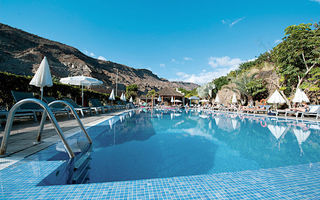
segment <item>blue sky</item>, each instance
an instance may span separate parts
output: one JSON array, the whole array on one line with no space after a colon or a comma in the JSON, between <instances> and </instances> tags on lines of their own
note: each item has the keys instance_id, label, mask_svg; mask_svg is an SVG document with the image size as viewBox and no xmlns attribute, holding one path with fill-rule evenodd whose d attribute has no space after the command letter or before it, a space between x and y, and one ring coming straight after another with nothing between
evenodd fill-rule
<instances>
[{"instance_id":1,"label":"blue sky","mask_svg":"<svg viewBox=\"0 0 320 200\"><path fill-rule=\"evenodd\" d=\"M214 78L225 74L236 67L242 62L252 59L276 45L284 35L283 30L290 25L304 23L311 23L320 21L320 0L299 0L239 1L182 1L166 0L158 1L142 0L136 1L132 0L96 1L98 0L84 1L44 0L40 1L22 0L0 0L0 22L35 34L46 38L64 43L77 48L88 55L96 58L105 59L137 68L146 68L151 70L159 76L171 80L178 80L189 81L201 84L210 81Z\"/></svg>"}]
</instances>

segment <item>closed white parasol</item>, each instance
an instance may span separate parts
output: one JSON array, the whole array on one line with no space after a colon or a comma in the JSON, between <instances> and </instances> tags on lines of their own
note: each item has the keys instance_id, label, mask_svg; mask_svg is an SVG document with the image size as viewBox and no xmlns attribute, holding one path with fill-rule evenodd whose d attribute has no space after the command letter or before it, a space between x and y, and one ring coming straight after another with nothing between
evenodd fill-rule
<instances>
[{"instance_id":1,"label":"closed white parasol","mask_svg":"<svg viewBox=\"0 0 320 200\"><path fill-rule=\"evenodd\" d=\"M61 83L72 85L76 85L81 86L81 88L82 106L84 106L84 101L83 86L86 86L99 85L103 84L103 82L97 79L91 77L83 76L76 76L72 77L68 77L62 78L60 80Z\"/></svg>"},{"instance_id":2,"label":"closed white parasol","mask_svg":"<svg viewBox=\"0 0 320 200\"><path fill-rule=\"evenodd\" d=\"M129 102L132 103L133 101L133 99L131 95Z\"/></svg>"},{"instance_id":3,"label":"closed white parasol","mask_svg":"<svg viewBox=\"0 0 320 200\"><path fill-rule=\"evenodd\" d=\"M113 88L110 94L109 99L110 100L112 101L116 99L115 98L114 90Z\"/></svg>"},{"instance_id":4,"label":"closed white parasol","mask_svg":"<svg viewBox=\"0 0 320 200\"><path fill-rule=\"evenodd\" d=\"M220 100L218 94L217 94L215 99L215 103L220 103Z\"/></svg>"},{"instance_id":5,"label":"closed white parasol","mask_svg":"<svg viewBox=\"0 0 320 200\"><path fill-rule=\"evenodd\" d=\"M125 101L126 101L126 97L125 97L124 93L122 93L120 99L120 100Z\"/></svg>"},{"instance_id":6,"label":"closed white parasol","mask_svg":"<svg viewBox=\"0 0 320 200\"><path fill-rule=\"evenodd\" d=\"M46 57L44 57L37 71L32 79L29 84L32 85L37 86L35 87L40 87L41 95L41 101L43 97L43 89L45 86L50 87L53 85L52 80L52 79L48 62Z\"/></svg>"},{"instance_id":7,"label":"closed white parasol","mask_svg":"<svg viewBox=\"0 0 320 200\"><path fill-rule=\"evenodd\" d=\"M232 103L236 104L237 102L236 94L234 93L233 92Z\"/></svg>"}]
</instances>

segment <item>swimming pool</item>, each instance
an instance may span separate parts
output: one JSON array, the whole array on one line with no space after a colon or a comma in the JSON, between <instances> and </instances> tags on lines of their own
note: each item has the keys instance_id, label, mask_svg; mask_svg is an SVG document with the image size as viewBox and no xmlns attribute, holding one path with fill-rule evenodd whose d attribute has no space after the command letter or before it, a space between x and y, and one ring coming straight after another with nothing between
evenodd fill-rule
<instances>
[{"instance_id":1,"label":"swimming pool","mask_svg":"<svg viewBox=\"0 0 320 200\"><path fill-rule=\"evenodd\" d=\"M41 181L37 185L58 185L80 183L95 183L173 177L197 175L208 175L217 173L264 169L315 163L320 161L320 149L319 124L316 123L249 115L239 115L232 113L218 113L191 111L167 111L156 110L152 112L144 110L139 110L124 114L103 122L89 129L89 133L93 139L93 146L87 151L77 156L80 161L69 161L60 143L30 157L30 159L57 161L66 160ZM80 152L86 148L85 139L79 134L69 139L75 152Z\"/></svg>"}]
</instances>

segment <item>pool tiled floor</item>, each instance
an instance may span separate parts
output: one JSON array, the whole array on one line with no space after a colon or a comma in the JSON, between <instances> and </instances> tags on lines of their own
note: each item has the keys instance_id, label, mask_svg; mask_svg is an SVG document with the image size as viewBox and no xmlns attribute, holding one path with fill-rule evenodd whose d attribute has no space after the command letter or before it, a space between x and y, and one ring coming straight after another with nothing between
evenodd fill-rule
<instances>
[{"instance_id":1,"label":"pool tiled floor","mask_svg":"<svg viewBox=\"0 0 320 200\"><path fill-rule=\"evenodd\" d=\"M319 199L320 195L320 163L302 165L249 171L192 176L131 181L100 183L72 185L36 186L40 181L53 171L61 164L61 161L22 161L0 171L0 199L105 199Z\"/></svg>"}]
</instances>

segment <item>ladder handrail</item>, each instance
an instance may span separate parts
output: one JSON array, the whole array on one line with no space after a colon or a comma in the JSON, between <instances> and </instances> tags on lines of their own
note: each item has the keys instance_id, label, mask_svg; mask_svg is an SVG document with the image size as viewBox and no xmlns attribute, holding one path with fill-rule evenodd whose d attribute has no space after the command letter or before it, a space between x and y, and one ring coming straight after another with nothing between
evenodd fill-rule
<instances>
[{"instance_id":1,"label":"ladder handrail","mask_svg":"<svg viewBox=\"0 0 320 200\"><path fill-rule=\"evenodd\" d=\"M61 100L56 100L48 104L49 107L55 104L63 104L69 108L77 121L80 127L84 133L87 138L89 143L92 144L92 140L87 132L78 115L73 106L69 103L65 101ZM40 127L38 132L37 141L40 142L41 140L41 136L43 129L46 117L47 117L46 113L43 113L42 118L40 123Z\"/></svg>"},{"instance_id":2,"label":"ladder handrail","mask_svg":"<svg viewBox=\"0 0 320 200\"><path fill-rule=\"evenodd\" d=\"M12 127L14 116L18 108L22 105L26 103L33 103L37 104L43 108L44 110L43 115L48 115L48 116L63 144L70 158L73 158L75 155L72 150L65 138L61 129L57 122L57 121L48 105L42 101L38 99L32 98L28 98L20 101L15 104L10 110L8 116L7 121L4 132L0 149L0 155L4 155L6 152L7 145L9 136L10 136L10 132Z\"/></svg>"}]
</instances>

